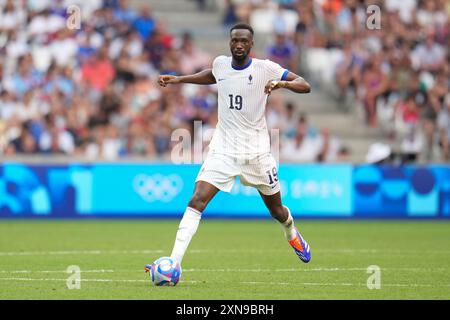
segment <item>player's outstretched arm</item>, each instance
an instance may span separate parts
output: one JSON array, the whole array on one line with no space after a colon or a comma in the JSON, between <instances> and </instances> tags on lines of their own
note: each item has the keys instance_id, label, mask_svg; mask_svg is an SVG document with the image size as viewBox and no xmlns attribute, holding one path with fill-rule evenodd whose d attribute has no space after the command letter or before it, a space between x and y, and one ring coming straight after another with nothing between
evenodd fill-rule
<instances>
[{"instance_id":1,"label":"player's outstretched arm","mask_svg":"<svg viewBox=\"0 0 450 320\"><path fill-rule=\"evenodd\" d=\"M285 80L271 80L266 84L265 89L265 93L270 95L271 91L281 88L285 88L297 93L308 93L312 90L309 84L306 80L292 72L289 72Z\"/></svg>"},{"instance_id":2,"label":"player's outstretched arm","mask_svg":"<svg viewBox=\"0 0 450 320\"><path fill-rule=\"evenodd\" d=\"M189 75L180 76L166 75L160 75L158 83L163 87L165 87L169 84L189 83L194 84L199 84L204 85L215 84L216 80L212 73L212 69L207 69L202 71L195 74Z\"/></svg>"}]
</instances>

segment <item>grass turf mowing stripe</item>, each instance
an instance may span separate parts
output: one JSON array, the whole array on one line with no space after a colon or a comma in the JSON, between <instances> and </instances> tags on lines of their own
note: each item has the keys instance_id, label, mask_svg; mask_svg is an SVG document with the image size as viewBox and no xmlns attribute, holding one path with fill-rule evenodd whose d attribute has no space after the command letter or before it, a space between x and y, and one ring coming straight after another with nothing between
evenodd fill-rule
<instances>
[{"instance_id":1,"label":"grass turf mowing stripe","mask_svg":"<svg viewBox=\"0 0 450 320\"><path fill-rule=\"evenodd\" d=\"M204 299L260 299L450 299L450 240L450 223L442 221L299 221L298 225L302 233L311 245L313 257L309 265L302 264L289 246L275 221L232 221L208 220L206 215L183 260L183 276L175 290L165 290L152 285L148 275L143 272L144 265L170 253L179 221L134 220L70 221L0 221L0 271L0 278L9 280L0 280L0 299L164 299L181 300ZM81 290L68 290L66 280L71 274L64 272L71 264L81 267ZM371 274L367 272L367 266L377 265L381 272L381 290L369 290L366 284ZM114 272L94 272L97 270L111 270Z\"/></svg>"},{"instance_id":2,"label":"grass turf mowing stripe","mask_svg":"<svg viewBox=\"0 0 450 320\"><path fill-rule=\"evenodd\" d=\"M146 254L163 253L167 251L163 250L144 250L76 250L54 251L46 251L0 252L0 256L23 256L46 255L98 255L121 254ZM320 250L314 250L315 253L338 254L373 254L382 253L392 255L398 255L423 254L422 250L408 250L396 251L394 250L384 251L373 249L346 249L324 250L318 249ZM216 250L199 249L189 250L189 254L205 254L214 253ZM220 253L245 253L249 251L248 249L234 250L235 249L224 250L220 250ZM427 254L450 254L450 250L428 250ZM279 249L267 249L263 250L250 250L254 253L266 253L279 251Z\"/></svg>"}]
</instances>

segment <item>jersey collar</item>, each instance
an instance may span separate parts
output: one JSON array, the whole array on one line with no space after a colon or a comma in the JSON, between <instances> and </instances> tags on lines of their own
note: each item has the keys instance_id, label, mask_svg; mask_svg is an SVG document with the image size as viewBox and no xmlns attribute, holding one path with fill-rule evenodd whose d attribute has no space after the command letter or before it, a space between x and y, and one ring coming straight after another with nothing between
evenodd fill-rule
<instances>
[{"instance_id":1,"label":"jersey collar","mask_svg":"<svg viewBox=\"0 0 450 320\"><path fill-rule=\"evenodd\" d=\"M251 65L252 61L252 58L250 58L247 64L241 67L234 66L231 61L231 65L234 70L243 70L247 68Z\"/></svg>"}]
</instances>

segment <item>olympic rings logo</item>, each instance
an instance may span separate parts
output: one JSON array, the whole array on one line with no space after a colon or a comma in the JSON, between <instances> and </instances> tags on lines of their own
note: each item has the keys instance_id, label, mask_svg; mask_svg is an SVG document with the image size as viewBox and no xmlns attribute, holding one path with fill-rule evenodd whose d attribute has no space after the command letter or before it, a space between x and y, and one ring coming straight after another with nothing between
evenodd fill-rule
<instances>
[{"instance_id":1,"label":"olympic rings logo","mask_svg":"<svg viewBox=\"0 0 450 320\"><path fill-rule=\"evenodd\" d=\"M183 182L180 176L173 174L166 176L159 174L149 176L145 174L138 174L134 179L133 183L134 189L141 197L141 198L147 202L152 202L156 201L169 202L181 192L183 186Z\"/></svg>"}]
</instances>

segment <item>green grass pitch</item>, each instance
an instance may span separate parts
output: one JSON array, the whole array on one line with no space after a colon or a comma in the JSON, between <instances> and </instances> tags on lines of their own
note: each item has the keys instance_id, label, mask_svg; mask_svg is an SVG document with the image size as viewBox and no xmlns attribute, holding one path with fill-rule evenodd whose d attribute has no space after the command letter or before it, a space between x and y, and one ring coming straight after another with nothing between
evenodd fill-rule
<instances>
[{"instance_id":1,"label":"green grass pitch","mask_svg":"<svg viewBox=\"0 0 450 320\"><path fill-rule=\"evenodd\" d=\"M301 263L285 240L281 227L273 220L228 221L208 219L204 217L183 262L183 273L180 283L175 287L154 287L143 266L162 256L170 255L179 220L159 220L29 221L0 221L0 299L238 299L450 299L450 223L445 221L303 221L296 219L297 226L312 247L312 261L308 264ZM70 275L65 271L72 264L81 268L81 288L69 290L65 282ZM370 290L366 284L371 274L366 271L371 264L380 267L381 288Z\"/></svg>"}]
</instances>

